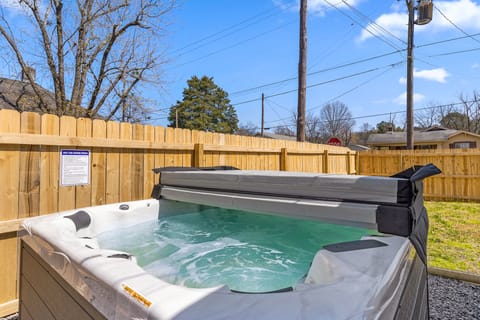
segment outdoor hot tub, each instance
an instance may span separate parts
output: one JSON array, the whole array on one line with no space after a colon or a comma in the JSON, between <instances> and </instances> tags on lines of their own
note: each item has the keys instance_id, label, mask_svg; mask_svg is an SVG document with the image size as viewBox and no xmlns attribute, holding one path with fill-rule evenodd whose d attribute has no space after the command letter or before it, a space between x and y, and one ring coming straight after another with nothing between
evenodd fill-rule
<instances>
[{"instance_id":1,"label":"outdoor hot tub","mask_svg":"<svg viewBox=\"0 0 480 320\"><path fill-rule=\"evenodd\" d=\"M25 220L21 245L20 314L21 319L428 319L426 271L426 241L428 218L423 204L422 179L440 171L432 165L407 170L393 177L379 177L234 170L224 167L203 169L185 168L168 168L159 170L160 182L152 191L152 199L79 209Z\"/></svg>"}]
</instances>

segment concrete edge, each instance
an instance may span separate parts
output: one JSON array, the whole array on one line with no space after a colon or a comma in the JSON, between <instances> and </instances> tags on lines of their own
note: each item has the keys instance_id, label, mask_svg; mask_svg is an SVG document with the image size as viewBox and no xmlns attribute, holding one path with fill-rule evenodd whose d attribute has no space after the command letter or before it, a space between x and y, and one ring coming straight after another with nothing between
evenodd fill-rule
<instances>
[{"instance_id":1,"label":"concrete edge","mask_svg":"<svg viewBox=\"0 0 480 320\"><path fill-rule=\"evenodd\" d=\"M446 269L435 267L428 267L428 273L433 275L445 277L468 282L478 285L480 285L480 274L476 274L468 272L453 270Z\"/></svg>"}]
</instances>

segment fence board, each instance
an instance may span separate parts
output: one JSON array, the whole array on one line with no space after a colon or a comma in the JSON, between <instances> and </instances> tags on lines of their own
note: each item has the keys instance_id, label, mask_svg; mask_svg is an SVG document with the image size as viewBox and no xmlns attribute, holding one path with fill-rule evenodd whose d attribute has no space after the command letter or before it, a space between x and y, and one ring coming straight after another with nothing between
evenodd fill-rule
<instances>
[{"instance_id":1,"label":"fence board","mask_svg":"<svg viewBox=\"0 0 480 320\"><path fill-rule=\"evenodd\" d=\"M130 201L132 198L132 185L133 179L132 180L133 173L132 166L132 154L130 150L122 149L120 156L120 201ZM124 140L132 140L132 125L129 123L120 123L120 138Z\"/></svg>"},{"instance_id":2,"label":"fence board","mask_svg":"<svg viewBox=\"0 0 480 320\"><path fill-rule=\"evenodd\" d=\"M155 168L155 153L151 150L147 150L144 152L143 175L144 179L143 188L143 198L149 198L154 184L154 174L152 170ZM155 128L149 124L144 127L144 140L154 142L155 138Z\"/></svg>"},{"instance_id":3,"label":"fence board","mask_svg":"<svg viewBox=\"0 0 480 320\"><path fill-rule=\"evenodd\" d=\"M429 178L425 182L425 187L424 194L426 199L452 201L450 200L480 201L480 188L477 187L480 181L480 156L479 149L473 149L461 150L454 149L447 151L443 150L423 151L381 151L359 152L359 174L388 176L415 165L424 165L429 163L433 163L442 170L442 174Z\"/></svg>"},{"instance_id":4,"label":"fence board","mask_svg":"<svg viewBox=\"0 0 480 320\"><path fill-rule=\"evenodd\" d=\"M19 196L19 217L24 217L35 216L39 214L40 196L40 146L36 145L32 145L28 146L21 146L20 151L20 163ZM27 112L23 112L21 115L21 123L20 132L30 134L41 134L41 119L39 113Z\"/></svg>"},{"instance_id":5,"label":"fence board","mask_svg":"<svg viewBox=\"0 0 480 320\"><path fill-rule=\"evenodd\" d=\"M164 153L164 160L165 166L174 166L176 165L181 166L181 164L177 163L176 162L176 152L174 151L169 150ZM176 143L175 142L175 133L174 128L168 127L166 128L165 129L165 143L170 144Z\"/></svg>"},{"instance_id":6,"label":"fence board","mask_svg":"<svg viewBox=\"0 0 480 320\"><path fill-rule=\"evenodd\" d=\"M101 205L106 203L106 173L105 175L106 167L106 163L107 159L105 149L103 148L92 148L92 155L91 162L92 160L91 177L91 205ZM106 138L107 134L106 122L102 120L97 119L93 120L92 127L92 137L97 138Z\"/></svg>"},{"instance_id":7,"label":"fence board","mask_svg":"<svg viewBox=\"0 0 480 320\"><path fill-rule=\"evenodd\" d=\"M75 207L75 186L59 186L58 207L60 211L74 209ZM60 136L72 137L76 137L76 118L68 116L60 117ZM64 147L59 149L67 149L72 147L70 146L66 146Z\"/></svg>"},{"instance_id":8,"label":"fence board","mask_svg":"<svg viewBox=\"0 0 480 320\"><path fill-rule=\"evenodd\" d=\"M75 199L76 204L75 205L76 208L87 207L91 205L91 181L89 184L76 186L75 191L76 196ZM76 123L77 125L77 137L91 137L92 133L92 120L87 118L78 118ZM88 151L92 151L91 149Z\"/></svg>"},{"instance_id":9,"label":"fence board","mask_svg":"<svg viewBox=\"0 0 480 320\"><path fill-rule=\"evenodd\" d=\"M142 199L144 195L144 154L142 150L137 149L133 151L132 160L132 199ZM133 140L137 140L144 141L144 126L139 124L134 124L132 130L133 128L132 136Z\"/></svg>"},{"instance_id":10,"label":"fence board","mask_svg":"<svg viewBox=\"0 0 480 320\"><path fill-rule=\"evenodd\" d=\"M120 152L117 150L108 150L106 157L106 186L105 195L107 203L114 203L120 201ZM108 122L106 126L107 126L107 130L106 134L108 139L120 139L120 124L116 122Z\"/></svg>"},{"instance_id":11,"label":"fence board","mask_svg":"<svg viewBox=\"0 0 480 320\"><path fill-rule=\"evenodd\" d=\"M19 167L20 151L20 146L2 145L0 148L0 158L2 181L0 184L0 200L1 206L0 221L7 220L16 220L18 217L19 194L18 194L20 166ZM11 228L5 228L5 233L0 234L0 257L2 268L2 272L0 272L0 305L7 302L15 300L17 296L17 291L15 279L17 274L17 266L16 251L17 245L16 232L11 232ZM14 133L20 132L20 114L13 110L0 110L0 134L5 132Z\"/></svg>"},{"instance_id":12,"label":"fence board","mask_svg":"<svg viewBox=\"0 0 480 320\"><path fill-rule=\"evenodd\" d=\"M58 211L58 197L59 175L59 158L58 154L59 148L55 146L41 146L40 183L40 204L39 213L42 214L52 213ZM54 138L59 135L60 125L59 119L56 115L46 114L41 116L41 131L42 135L46 135L53 136L50 138Z\"/></svg>"},{"instance_id":13,"label":"fence board","mask_svg":"<svg viewBox=\"0 0 480 320\"><path fill-rule=\"evenodd\" d=\"M18 203L19 201L18 188L20 169L19 165L20 161L20 147L13 145L0 145L0 157L2 181L0 184L0 202L2 205L2 212L0 215L0 220L9 220L18 218ZM20 132L20 113L13 110L0 110L0 133L16 133Z\"/></svg>"}]
</instances>

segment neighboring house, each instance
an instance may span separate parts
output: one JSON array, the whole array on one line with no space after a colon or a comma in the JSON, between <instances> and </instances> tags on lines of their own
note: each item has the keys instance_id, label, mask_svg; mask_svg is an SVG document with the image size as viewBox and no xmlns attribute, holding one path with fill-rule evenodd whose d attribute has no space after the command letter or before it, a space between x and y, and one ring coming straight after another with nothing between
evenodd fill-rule
<instances>
[{"instance_id":1,"label":"neighboring house","mask_svg":"<svg viewBox=\"0 0 480 320\"><path fill-rule=\"evenodd\" d=\"M4 78L0 78L0 109L11 109L19 111L29 111L38 112L41 110L39 100L31 85L28 81L21 81ZM53 93L39 86L36 87L41 94L49 109L54 110L56 109L55 98Z\"/></svg>"},{"instance_id":2,"label":"neighboring house","mask_svg":"<svg viewBox=\"0 0 480 320\"><path fill-rule=\"evenodd\" d=\"M16 80L5 78L0 78L0 109L7 109L16 110L20 112L32 112L45 113L40 106L41 106L40 101L30 83L25 76L22 76L22 80ZM35 84L35 88L41 95L46 104L49 111L48 113L57 114L56 109L55 97L54 93L44 88L39 85ZM63 114L78 117L87 116L86 109L79 107L74 110L70 110ZM35 71L32 70L32 75L35 80Z\"/></svg>"},{"instance_id":3,"label":"neighboring house","mask_svg":"<svg viewBox=\"0 0 480 320\"><path fill-rule=\"evenodd\" d=\"M366 151L370 150L370 148L366 146L357 144L350 144L346 146L351 150L356 151Z\"/></svg>"},{"instance_id":4,"label":"neighboring house","mask_svg":"<svg viewBox=\"0 0 480 320\"><path fill-rule=\"evenodd\" d=\"M276 134L268 132L264 132L263 138L267 138L279 140L283 140L296 141L296 137L295 136L291 136ZM261 137L261 134L258 133L254 136Z\"/></svg>"},{"instance_id":5,"label":"neighboring house","mask_svg":"<svg viewBox=\"0 0 480 320\"><path fill-rule=\"evenodd\" d=\"M475 148L480 147L480 135L464 131L443 128L443 127L436 126L423 130L414 132L414 149L442 149L465 148ZM391 132L383 134L372 134L368 137L367 144L371 149L399 150L406 149L406 132Z\"/></svg>"}]
</instances>

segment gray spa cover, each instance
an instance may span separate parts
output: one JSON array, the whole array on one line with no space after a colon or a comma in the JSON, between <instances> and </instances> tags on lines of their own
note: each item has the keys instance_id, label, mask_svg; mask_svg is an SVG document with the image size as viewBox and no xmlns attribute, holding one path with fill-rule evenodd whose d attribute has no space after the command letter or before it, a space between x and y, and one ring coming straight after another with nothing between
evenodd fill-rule
<instances>
[{"instance_id":1,"label":"gray spa cover","mask_svg":"<svg viewBox=\"0 0 480 320\"><path fill-rule=\"evenodd\" d=\"M380 204L410 204L412 194L410 181L405 178L397 178L366 176L317 174L290 172L268 171L229 170L225 171L161 171L160 185L201 189L229 191L302 198L341 201L350 201Z\"/></svg>"}]
</instances>

